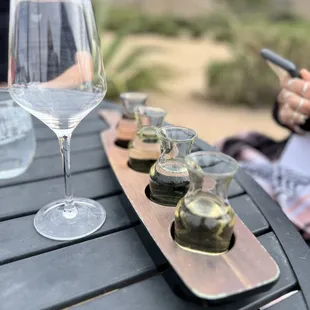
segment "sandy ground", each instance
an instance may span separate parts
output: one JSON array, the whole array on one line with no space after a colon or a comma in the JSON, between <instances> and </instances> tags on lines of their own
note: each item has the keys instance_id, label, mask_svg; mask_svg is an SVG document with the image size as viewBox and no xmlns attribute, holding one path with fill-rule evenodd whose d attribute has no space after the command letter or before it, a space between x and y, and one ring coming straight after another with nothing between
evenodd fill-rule
<instances>
[{"instance_id":1,"label":"sandy ground","mask_svg":"<svg viewBox=\"0 0 310 310\"><path fill-rule=\"evenodd\" d=\"M287 132L274 123L270 115L271 111L267 109L255 110L239 107L233 107L221 106L220 104L200 99L196 94L205 92L205 85L204 74L207 63L215 59L229 59L229 52L225 46L218 45L207 39L195 40L187 38L181 38L173 39L147 35L136 35L127 37L121 53L128 53L132 47L138 45L157 46L161 47L162 51L149 57L147 61L167 64L173 68L177 73L174 79L166 83L165 88L165 93L150 93L148 105L163 107L168 113L166 120L177 125L186 126L195 129L200 137L212 143L223 137L245 130L253 130L262 132L277 139L281 139L287 135ZM103 37L103 43L110 41L112 36L108 34Z\"/></svg>"}]
</instances>

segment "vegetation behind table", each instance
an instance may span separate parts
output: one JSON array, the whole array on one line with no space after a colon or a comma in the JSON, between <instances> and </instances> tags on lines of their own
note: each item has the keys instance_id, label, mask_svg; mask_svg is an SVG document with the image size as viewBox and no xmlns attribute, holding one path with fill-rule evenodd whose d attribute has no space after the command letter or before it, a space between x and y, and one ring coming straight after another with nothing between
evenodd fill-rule
<instances>
[{"instance_id":1,"label":"vegetation behind table","mask_svg":"<svg viewBox=\"0 0 310 310\"><path fill-rule=\"evenodd\" d=\"M222 103L232 105L240 104L252 107L258 107L266 105L272 105L279 90L279 82L276 76L268 67L265 62L259 55L260 50L265 47L271 49L293 61L300 68L310 68L310 44L308 39L308 35L310 28L310 22L296 15L291 11L286 10L282 11L272 6L270 0L257 1L257 5L263 5L260 10L245 10L246 7L250 8L252 6L246 5L246 0L230 1L231 12L228 15L229 26L221 33L217 35L216 39L226 43L230 47L232 58L228 61L215 61L206 67L206 86L208 89L208 97ZM239 5L244 4L241 16L232 3L239 2Z\"/></svg>"},{"instance_id":2,"label":"vegetation behind table","mask_svg":"<svg viewBox=\"0 0 310 310\"><path fill-rule=\"evenodd\" d=\"M224 104L235 105L246 105L250 107L258 107L264 105L272 105L279 86L277 78L260 57L259 52L261 48L267 47L294 61L300 67L310 68L310 44L308 40L308 33L310 29L310 22L303 19L295 14L286 5L284 9L279 9L272 0L219 0L222 4L221 8L210 13L190 18L185 18L174 15L151 15L130 7L112 7L107 11L102 0L94 0L95 11L100 32L108 30L118 33L115 39L103 52L106 69L108 71L109 85L108 98L116 98L121 91L136 90L160 90L163 83L173 77L173 72L169 66L155 64L141 66L141 60L146 59L152 53L160 53L159 49L153 48L137 47L122 59L118 57L127 34L142 34L149 33L171 37L188 36L198 39L205 36L215 41L226 44L231 49L231 59L227 61L214 61L206 67L205 79L206 83L206 97ZM112 65L112 58L118 62L119 66Z\"/></svg>"}]
</instances>

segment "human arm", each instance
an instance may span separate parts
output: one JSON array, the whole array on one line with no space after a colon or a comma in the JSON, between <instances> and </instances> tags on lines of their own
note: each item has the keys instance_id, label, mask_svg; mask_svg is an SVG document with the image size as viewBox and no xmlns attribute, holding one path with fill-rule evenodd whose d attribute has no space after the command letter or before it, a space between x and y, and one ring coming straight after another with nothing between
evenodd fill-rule
<instances>
[{"instance_id":1,"label":"human arm","mask_svg":"<svg viewBox=\"0 0 310 310\"><path fill-rule=\"evenodd\" d=\"M304 69L300 71L302 79L296 78L287 78L282 80L281 85L282 89L277 97L276 103L273 110L273 116L277 123L282 126L287 128L296 133L301 134L305 131L304 130L310 131L309 122L307 121L310 116L310 72Z\"/></svg>"},{"instance_id":2,"label":"human arm","mask_svg":"<svg viewBox=\"0 0 310 310\"><path fill-rule=\"evenodd\" d=\"M69 68L57 77L45 83L41 84L42 87L53 88L71 88L79 86L86 82L90 82L93 80L94 70L93 60L89 52L78 51L75 56L75 64Z\"/></svg>"}]
</instances>

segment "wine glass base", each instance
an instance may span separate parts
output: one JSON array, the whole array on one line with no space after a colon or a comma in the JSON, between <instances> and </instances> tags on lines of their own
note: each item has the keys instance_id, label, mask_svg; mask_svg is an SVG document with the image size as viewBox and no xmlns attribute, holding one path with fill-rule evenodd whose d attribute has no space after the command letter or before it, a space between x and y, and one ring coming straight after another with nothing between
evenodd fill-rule
<instances>
[{"instance_id":1,"label":"wine glass base","mask_svg":"<svg viewBox=\"0 0 310 310\"><path fill-rule=\"evenodd\" d=\"M39 210L34 219L34 226L38 233L47 238L54 240L64 241L80 239L93 233L99 229L104 223L106 219L106 211L98 202L84 198L74 198L73 201L75 208L72 213L64 212L65 200L60 200L50 203Z\"/></svg>"}]
</instances>

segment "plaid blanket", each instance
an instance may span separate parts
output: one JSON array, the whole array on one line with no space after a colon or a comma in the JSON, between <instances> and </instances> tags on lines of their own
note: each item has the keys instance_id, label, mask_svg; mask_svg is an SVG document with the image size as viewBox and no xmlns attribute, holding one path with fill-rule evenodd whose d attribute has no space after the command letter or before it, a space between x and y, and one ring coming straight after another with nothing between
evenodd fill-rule
<instances>
[{"instance_id":1,"label":"plaid blanket","mask_svg":"<svg viewBox=\"0 0 310 310\"><path fill-rule=\"evenodd\" d=\"M239 161L241 165L273 199L277 201L283 211L292 222L300 231L305 239L310 239L310 175L302 174L282 166L278 161L280 155L285 145L286 141L276 142L262 135L255 133L244 133L221 141L216 145L217 149L233 157Z\"/></svg>"}]
</instances>

